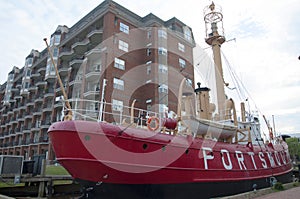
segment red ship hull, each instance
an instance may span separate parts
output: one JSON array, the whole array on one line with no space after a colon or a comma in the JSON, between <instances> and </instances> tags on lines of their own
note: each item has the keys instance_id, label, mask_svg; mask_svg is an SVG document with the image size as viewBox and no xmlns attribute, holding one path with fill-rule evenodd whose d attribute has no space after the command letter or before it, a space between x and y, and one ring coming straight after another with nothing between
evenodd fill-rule
<instances>
[{"instance_id":1,"label":"red ship hull","mask_svg":"<svg viewBox=\"0 0 300 199\"><path fill-rule=\"evenodd\" d=\"M173 195L178 199L182 190L191 191L193 195L198 195L198 189L202 187L201 194L208 192L207 197L237 193L253 189L254 183L259 189L270 185L270 178L275 177L282 182L287 182L292 179L291 173L292 167L287 146L284 142L280 144L264 146L254 145L231 144L186 136L176 136L152 132L145 129L129 128L101 122L75 121L66 121L53 124L49 129L49 134L57 159L69 172L73 177L82 181L101 184L103 195L108 194L114 187L127 193L125 189L148 195L148 192L166 195Z\"/></svg>"}]
</instances>

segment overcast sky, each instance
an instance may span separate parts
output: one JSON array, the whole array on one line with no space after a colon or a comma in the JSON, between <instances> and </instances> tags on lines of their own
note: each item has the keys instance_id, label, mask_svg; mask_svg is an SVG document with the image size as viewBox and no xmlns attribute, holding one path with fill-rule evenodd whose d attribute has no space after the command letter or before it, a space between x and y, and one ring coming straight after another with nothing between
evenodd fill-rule
<instances>
[{"instance_id":1,"label":"overcast sky","mask_svg":"<svg viewBox=\"0 0 300 199\"><path fill-rule=\"evenodd\" d=\"M252 0L216 0L215 3L223 7L225 37L229 40L235 38L236 40L223 44L222 50L228 57L237 70L260 110L270 121L275 115L276 131L284 133L300 133L300 59L300 39L299 35L300 29L300 3L296 0L274 0L270 1ZM0 84L6 81L8 72L15 66L22 68L25 62L25 57L30 53L31 49L42 50L46 47L42 39L51 35L59 25L66 25L70 27L103 1L99 0L28 0L24 1L18 0L0 0L0 21L1 25L0 38L1 67ZM203 19L203 8L212 2L207 0L200 1L192 0L153 0L149 1L137 0L114 0L140 16L145 16L151 12L166 21L175 16L192 28L196 43L206 48L204 40L205 35Z\"/></svg>"}]
</instances>

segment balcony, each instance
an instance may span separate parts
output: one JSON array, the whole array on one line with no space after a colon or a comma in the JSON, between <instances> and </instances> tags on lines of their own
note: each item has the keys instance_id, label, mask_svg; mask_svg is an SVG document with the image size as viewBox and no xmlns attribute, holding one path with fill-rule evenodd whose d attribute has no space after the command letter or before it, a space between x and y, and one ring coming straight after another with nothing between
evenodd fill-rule
<instances>
[{"instance_id":1,"label":"balcony","mask_svg":"<svg viewBox=\"0 0 300 199\"><path fill-rule=\"evenodd\" d=\"M88 73L85 74L86 79L89 81L93 81L98 80L100 79L101 71L101 65L96 65L92 67L94 69L86 72Z\"/></svg>"},{"instance_id":2,"label":"balcony","mask_svg":"<svg viewBox=\"0 0 300 199\"><path fill-rule=\"evenodd\" d=\"M48 107L43 108L42 112L44 113L45 112L52 112L53 110L52 106L48 106Z\"/></svg>"},{"instance_id":3,"label":"balcony","mask_svg":"<svg viewBox=\"0 0 300 199\"><path fill-rule=\"evenodd\" d=\"M31 78L36 79L40 77L41 75L38 71L37 73L31 74Z\"/></svg>"},{"instance_id":4,"label":"balcony","mask_svg":"<svg viewBox=\"0 0 300 199\"><path fill-rule=\"evenodd\" d=\"M42 96L37 96L37 97L34 101L34 103L42 103L43 101L43 100Z\"/></svg>"},{"instance_id":5,"label":"balcony","mask_svg":"<svg viewBox=\"0 0 300 199\"><path fill-rule=\"evenodd\" d=\"M91 59L95 60L99 59L100 61L100 56L103 51L104 50L100 50L102 49L95 47L97 48L94 48L86 53L86 57L90 58Z\"/></svg>"},{"instance_id":6,"label":"balcony","mask_svg":"<svg viewBox=\"0 0 300 199\"><path fill-rule=\"evenodd\" d=\"M26 105L27 107L34 106L34 102L32 101L28 102Z\"/></svg>"},{"instance_id":7,"label":"balcony","mask_svg":"<svg viewBox=\"0 0 300 199\"><path fill-rule=\"evenodd\" d=\"M11 92L14 93L19 91L19 89L17 88L11 88Z\"/></svg>"},{"instance_id":8,"label":"balcony","mask_svg":"<svg viewBox=\"0 0 300 199\"><path fill-rule=\"evenodd\" d=\"M79 68L83 62L83 58L81 57L76 57L69 62L69 66L73 68Z\"/></svg>"},{"instance_id":9,"label":"balcony","mask_svg":"<svg viewBox=\"0 0 300 199\"><path fill-rule=\"evenodd\" d=\"M96 90L90 90L84 93L83 92L83 96L87 99L94 99L99 96L100 92L99 94L99 89L94 89Z\"/></svg>"},{"instance_id":10,"label":"balcony","mask_svg":"<svg viewBox=\"0 0 300 199\"><path fill-rule=\"evenodd\" d=\"M31 126L29 127L24 127L23 133L28 133L28 135L31 131Z\"/></svg>"},{"instance_id":11,"label":"balcony","mask_svg":"<svg viewBox=\"0 0 300 199\"><path fill-rule=\"evenodd\" d=\"M24 96L29 94L28 89L21 89L20 94L20 95Z\"/></svg>"},{"instance_id":12,"label":"balcony","mask_svg":"<svg viewBox=\"0 0 300 199\"><path fill-rule=\"evenodd\" d=\"M27 114L24 118L26 119L24 120L28 119L32 119L33 115L32 117L31 113Z\"/></svg>"},{"instance_id":13,"label":"balcony","mask_svg":"<svg viewBox=\"0 0 300 199\"><path fill-rule=\"evenodd\" d=\"M75 79L71 81L70 80L69 86L75 85L82 84L82 75L77 75Z\"/></svg>"},{"instance_id":14,"label":"balcony","mask_svg":"<svg viewBox=\"0 0 300 199\"><path fill-rule=\"evenodd\" d=\"M91 43L95 43L97 44L101 42L102 41L103 29L95 29L93 30L87 34L87 37L90 39Z\"/></svg>"},{"instance_id":15,"label":"balcony","mask_svg":"<svg viewBox=\"0 0 300 199\"><path fill-rule=\"evenodd\" d=\"M55 82L56 78L56 74L53 72L49 72L51 73L47 73L45 76L45 81L49 82L53 82L51 83Z\"/></svg>"},{"instance_id":16,"label":"balcony","mask_svg":"<svg viewBox=\"0 0 300 199\"><path fill-rule=\"evenodd\" d=\"M48 129L49 128L51 124L50 120L49 120L42 122L41 127L41 129Z\"/></svg>"},{"instance_id":17,"label":"balcony","mask_svg":"<svg viewBox=\"0 0 300 199\"><path fill-rule=\"evenodd\" d=\"M42 67L38 69L37 72L43 75L45 74L46 68L44 67Z\"/></svg>"},{"instance_id":18,"label":"balcony","mask_svg":"<svg viewBox=\"0 0 300 199\"><path fill-rule=\"evenodd\" d=\"M64 66L60 66L58 67L58 71L61 77L62 76L66 76L68 74L69 68L69 67Z\"/></svg>"},{"instance_id":19,"label":"balcony","mask_svg":"<svg viewBox=\"0 0 300 199\"><path fill-rule=\"evenodd\" d=\"M74 55L72 54L74 54L73 50L67 48L63 48L59 55L59 58L65 62L67 62L71 60Z\"/></svg>"},{"instance_id":20,"label":"balcony","mask_svg":"<svg viewBox=\"0 0 300 199\"><path fill-rule=\"evenodd\" d=\"M47 84L48 83L42 80L41 80L37 82L36 85L38 87L45 87Z\"/></svg>"},{"instance_id":21,"label":"balcony","mask_svg":"<svg viewBox=\"0 0 300 199\"><path fill-rule=\"evenodd\" d=\"M15 100L22 99L22 97L23 96L18 95L14 96L14 98Z\"/></svg>"},{"instance_id":22,"label":"balcony","mask_svg":"<svg viewBox=\"0 0 300 199\"><path fill-rule=\"evenodd\" d=\"M54 93L51 92L49 93L44 94L44 98L47 98L54 97Z\"/></svg>"},{"instance_id":23,"label":"balcony","mask_svg":"<svg viewBox=\"0 0 300 199\"><path fill-rule=\"evenodd\" d=\"M28 89L29 92L35 92L37 89L37 87L33 85L31 85Z\"/></svg>"},{"instance_id":24,"label":"balcony","mask_svg":"<svg viewBox=\"0 0 300 199\"><path fill-rule=\"evenodd\" d=\"M87 39L85 39L81 41L79 41L73 44L71 47L75 52L77 54L82 54L88 50L88 44L90 43L89 39L85 38Z\"/></svg>"},{"instance_id":25,"label":"balcony","mask_svg":"<svg viewBox=\"0 0 300 199\"><path fill-rule=\"evenodd\" d=\"M43 136L45 137L40 137L39 140L40 143L48 143L48 136Z\"/></svg>"},{"instance_id":26,"label":"balcony","mask_svg":"<svg viewBox=\"0 0 300 199\"><path fill-rule=\"evenodd\" d=\"M33 113L33 116L41 116L42 115L42 111L41 107L37 108L36 108Z\"/></svg>"},{"instance_id":27,"label":"balcony","mask_svg":"<svg viewBox=\"0 0 300 199\"><path fill-rule=\"evenodd\" d=\"M56 101L53 107L54 108L64 107L63 106L63 105L61 101L57 101L57 103Z\"/></svg>"}]
</instances>

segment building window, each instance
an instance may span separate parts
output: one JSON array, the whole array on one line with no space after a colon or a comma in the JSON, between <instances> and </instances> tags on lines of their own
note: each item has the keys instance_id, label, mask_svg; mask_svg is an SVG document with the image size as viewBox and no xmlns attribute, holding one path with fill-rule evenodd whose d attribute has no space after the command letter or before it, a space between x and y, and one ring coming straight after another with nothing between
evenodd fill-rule
<instances>
[{"instance_id":1,"label":"building window","mask_svg":"<svg viewBox=\"0 0 300 199\"><path fill-rule=\"evenodd\" d=\"M123 33L129 34L129 26L124 24L125 23L120 22L120 31L125 32Z\"/></svg>"},{"instance_id":2,"label":"building window","mask_svg":"<svg viewBox=\"0 0 300 199\"><path fill-rule=\"evenodd\" d=\"M158 53L159 55L163 55L167 56L167 49L162 47L159 47L158 49Z\"/></svg>"},{"instance_id":3,"label":"building window","mask_svg":"<svg viewBox=\"0 0 300 199\"><path fill-rule=\"evenodd\" d=\"M129 47L128 43L125 42L121 40L119 40L119 49L124 51L127 52L128 52L128 47Z\"/></svg>"},{"instance_id":4,"label":"building window","mask_svg":"<svg viewBox=\"0 0 300 199\"><path fill-rule=\"evenodd\" d=\"M54 43L55 45L59 45L60 43L61 35L55 35L54 38Z\"/></svg>"},{"instance_id":5,"label":"building window","mask_svg":"<svg viewBox=\"0 0 300 199\"><path fill-rule=\"evenodd\" d=\"M27 69L26 74L25 76L28 77L32 76L31 75L31 70L29 69Z\"/></svg>"},{"instance_id":6,"label":"building window","mask_svg":"<svg viewBox=\"0 0 300 199\"><path fill-rule=\"evenodd\" d=\"M55 75L55 71L54 66L52 63L49 63L46 67L46 76L51 75Z\"/></svg>"},{"instance_id":7,"label":"building window","mask_svg":"<svg viewBox=\"0 0 300 199\"><path fill-rule=\"evenodd\" d=\"M185 60L184 60L180 58L179 59L179 64L181 68L185 68L186 67L186 63Z\"/></svg>"},{"instance_id":8,"label":"building window","mask_svg":"<svg viewBox=\"0 0 300 199\"><path fill-rule=\"evenodd\" d=\"M147 33L147 38L150 39L152 35L152 31L150 30L148 30Z\"/></svg>"},{"instance_id":9,"label":"building window","mask_svg":"<svg viewBox=\"0 0 300 199\"><path fill-rule=\"evenodd\" d=\"M148 104L152 102L152 99L147 99L149 100L146 100L147 105Z\"/></svg>"},{"instance_id":10,"label":"building window","mask_svg":"<svg viewBox=\"0 0 300 199\"><path fill-rule=\"evenodd\" d=\"M115 58L115 62L114 67L122 70L125 70L125 61L121 59L117 58Z\"/></svg>"},{"instance_id":11,"label":"building window","mask_svg":"<svg viewBox=\"0 0 300 199\"><path fill-rule=\"evenodd\" d=\"M168 93L168 86L164 84L161 84L158 89L159 89L159 92L162 93Z\"/></svg>"},{"instance_id":12,"label":"building window","mask_svg":"<svg viewBox=\"0 0 300 199\"><path fill-rule=\"evenodd\" d=\"M151 54L151 48L147 48L147 56L150 56Z\"/></svg>"},{"instance_id":13,"label":"building window","mask_svg":"<svg viewBox=\"0 0 300 199\"><path fill-rule=\"evenodd\" d=\"M123 109L123 101L112 99L112 110L115 111L120 111L120 113Z\"/></svg>"},{"instance_id":14,"label":"building window","mask_svg":"<svg viewBox=\"0 0 300 199\"><path fill-rule=\"evenodd\" d=\"M192 86L192 80L188 78L186 78L186 85L188 86Z\"/></svg>"},{"instance_id":15,"label":"building window","mask_svg":"<svg viewBox=\"0 0 300 199\"><path fill-rule=\"evenodd\" d=\"M167 39L167 32L164 30L160 29L159 31L158 29L158 37Z\"/></svg>"},{"instance_id":16,"label":"building window","mask_svg":"<svg viewBox=\"0 0 300 199\"><path fill-rule=\"evenodd\" d=\"M151 65L147 65L147 75L151 74Z\"/></svg>"},{"instance_id":17,"label":"building window","mask_svg":"<svg viewBox=\"0 0 300 199\"><path fill-rule=\"evenodd\" d=\"M61 35L55 35L51 37L50 42L50 46L57 45L61 44L60 43Z\"/></svg>"},{"instance_id":18,"label":"building window","mask_svg":"<svg viewBox=\"0 0 300 199\"><path fill-rule=\"evenodd\" d=\"M160 64L159 63L158 68L160 73L166 73L164 74L168 73L168 67L166 65Z\"/></svg>"},{"instance_id":19,"label":"building window","mask_svg":"<svg viewBox=\"0 0 300 199\"><path fill-rule=\"evenodd\" d=\"M192 39L192 37L191 30L186 26L184 27L183 28L184 38L188 40L189 41L193 40Z\"/></svg>"},{"instance_id":20,"label":"building window","mask_svg":"<svg viewBox=\"0 0 300 199\"><path fill-rule=\"evenodd\" d=\"M184 52L185 52L185 48L184 44L180 43L178 43L178 50Z\"/></svg>"},{"instance_id":21,"label":"building window","mask_svg":"<svg viewBox=\"0 0 300 199\"><path fill-rule=\"evenodd\" d=\"M56 58L58 57L58 48L53 48L53 57Z\"/></svg>"},{"instance_id":22,"label":"building window","mask_svg":"<svg viewBox=\"0 0 300 199\"><path fill-rule=\"evenodd\" d=\"M113 86L115 89L124 90L124 81L120 79L116 78L114 78L113 81Z\"/></svg>"},{"instance_id":23,"label":"building window","mask_svg":"<svg viewBox=\"0 0 300 199\"><path fill-rule=\"evenodd\" d=\"M26 61L26 66L30 66L28 67L32 66L33 60L33 58L28 58Z\"/></svg>"}]
</instances>

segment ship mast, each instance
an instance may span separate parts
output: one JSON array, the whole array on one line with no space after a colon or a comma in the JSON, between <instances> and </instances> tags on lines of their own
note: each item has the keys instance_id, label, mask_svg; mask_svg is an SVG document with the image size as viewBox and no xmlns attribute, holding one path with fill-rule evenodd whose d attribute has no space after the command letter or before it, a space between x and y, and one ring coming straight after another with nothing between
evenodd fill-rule
<instances>
[{"instance_id":1,"label":"ship mast","mask_svg":"<svg viewBox=\"0 0 300 199\"><path fill-rule=\"evenodd\" d=\"M220 119L224 119L225 113L224 114L225 106L225 102L226 98L225 96L224 85L228 86L228 85L224 80L223 76L223 72L220 49L225 40L223 28L223 18L222 11L220 7L216 7L216 6L213 1L211 4L204 9L204 18L206 30L206 36L205 40L207 44L211 46L213 51L213 56L215 67L216 88L217 92L217 103L218 111ZM221 33L218 32L218 24L221 30Z\"/></svg>"},{"instance_id":2,"label":"ship mast","mask_svg":"<svg viewBox=\"0 0 300 199\"><path fill-rule=\"evenodd\" d=\"M59 84L64 98L65 104L67 109L67 113L64 117L64 120L72 120L72 109L70 103L69 103L67 95L65 91L64 86L61 79L55 62L54 61L53 56L48 43L46 38L44 38L44 40L46 44L48 53L49 53L51 61L55 69L56 74L58 81Z\"/></svg>"}]
</instances>

